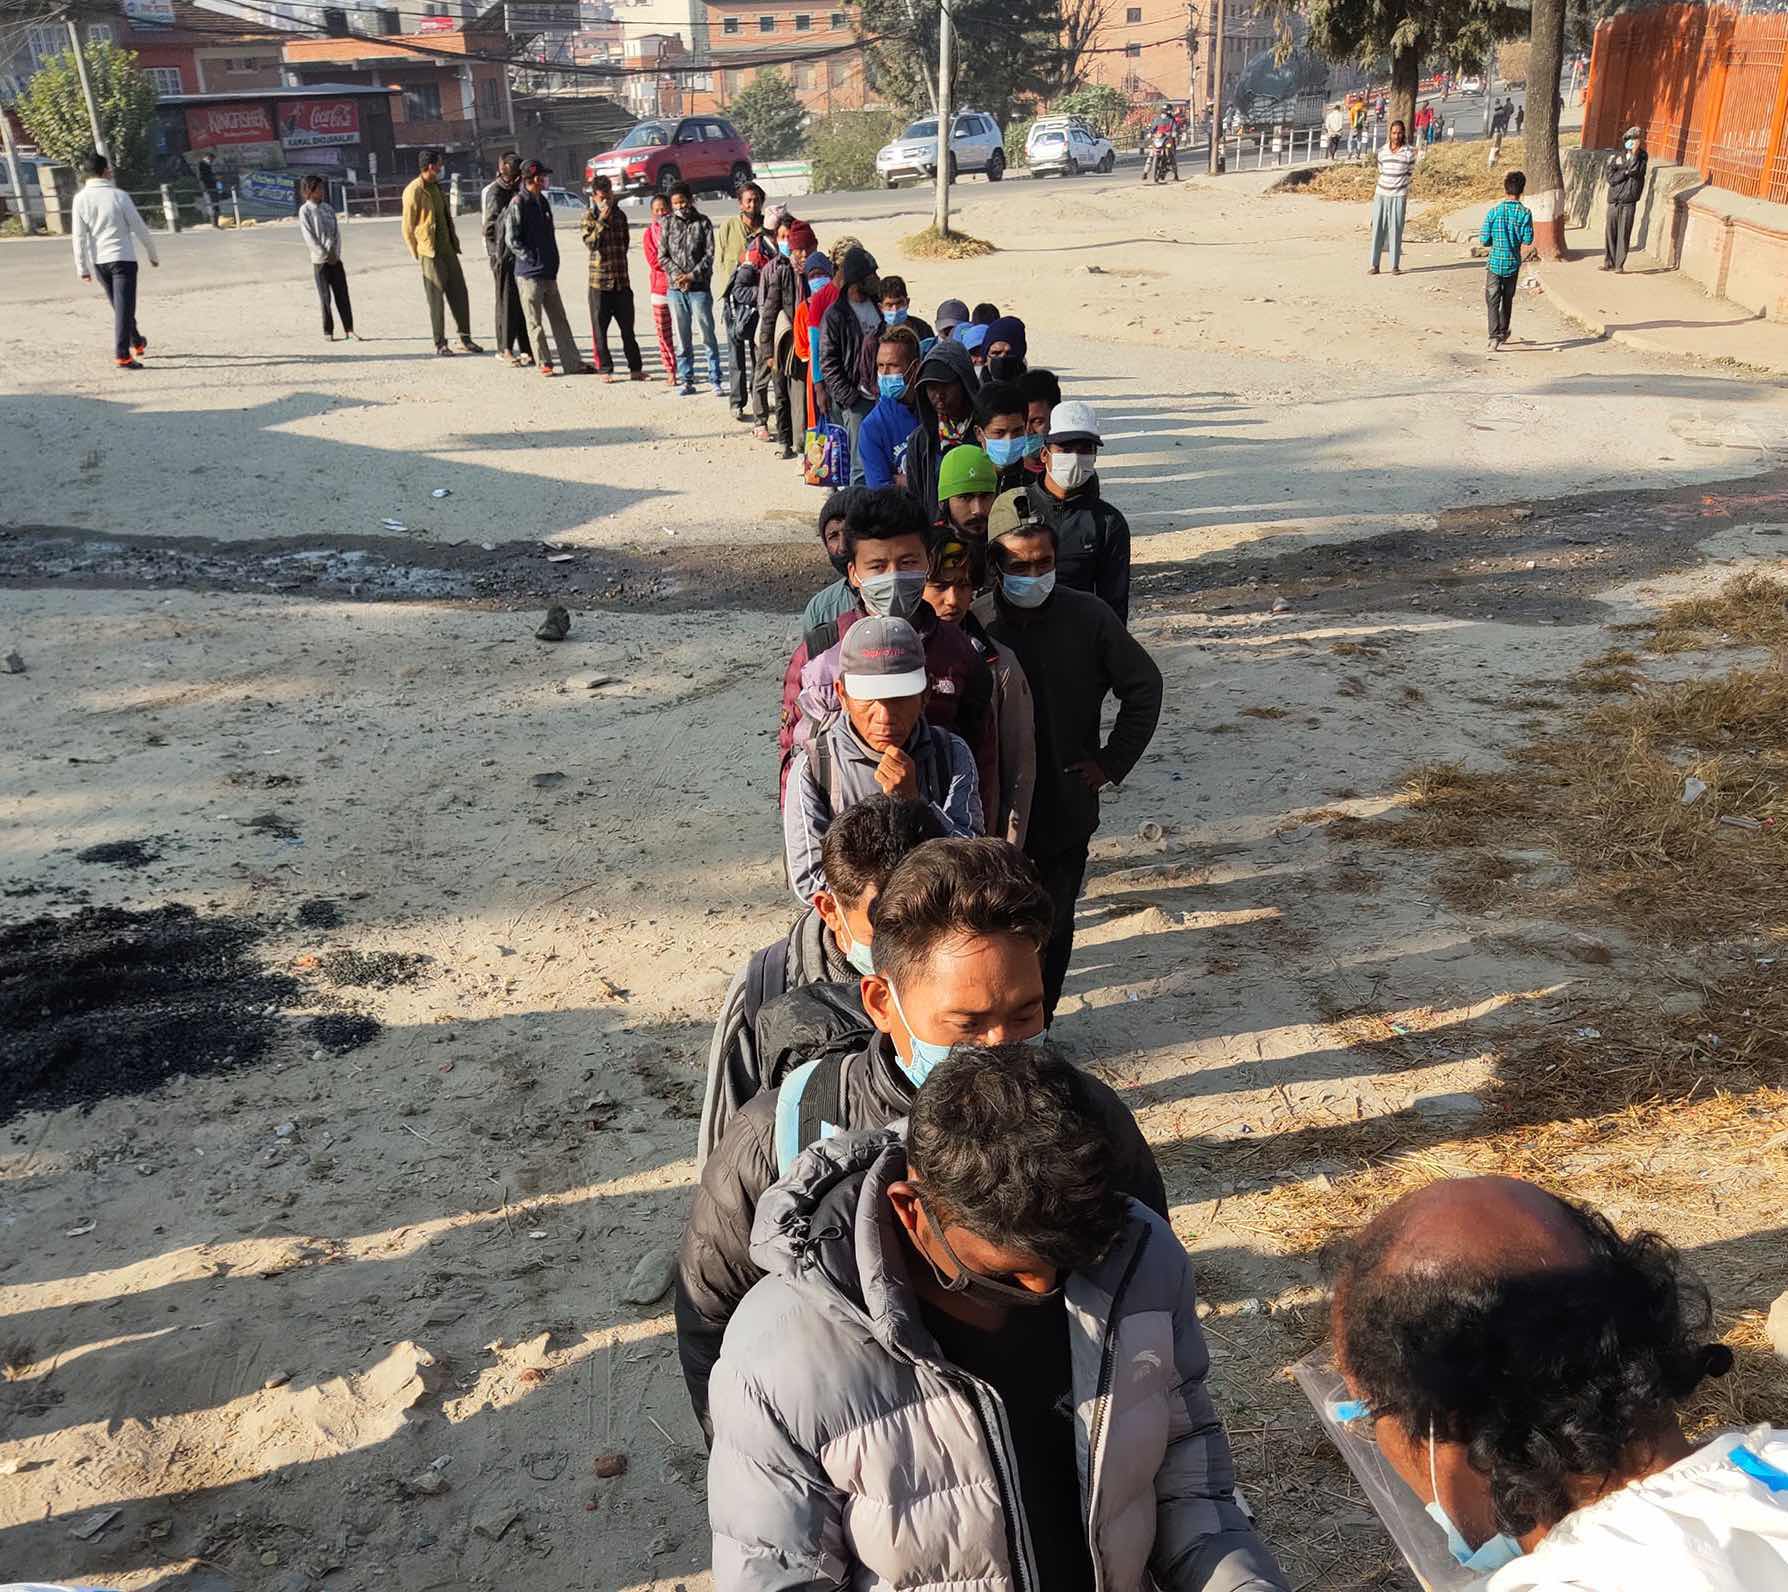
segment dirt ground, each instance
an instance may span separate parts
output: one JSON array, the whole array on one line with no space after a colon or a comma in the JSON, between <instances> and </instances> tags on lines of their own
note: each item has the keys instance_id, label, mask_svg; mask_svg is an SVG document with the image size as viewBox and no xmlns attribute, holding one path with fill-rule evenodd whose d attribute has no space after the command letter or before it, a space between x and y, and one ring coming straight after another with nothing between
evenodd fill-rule
<instances>
[{"instance_id":1,"label":"dirt ground","mask_svg":"<svg viewBox=\"0 0 1788 1592\"><path fill-rule=\"evenodd\" d=\"M13 752L0 771L0 1561L15 1575L125 1587L634 1589L706 1585L705 1457L677 1375L668 1298L648 1296L686 1208L705 1033L730 972L788 921L774 810L777 685L805 595L825 578L805 489L714 402L429 356L416 277L385 223L347 228L364 345L323 345L291 232L175 239L143 288L149 371L107 370L104 324L59 245L7 245L0 283L0 657L0 715ZM900 262L895 240L922 222L832 197L820 236L856 232L930 304L991 296L1028 319L1032 351L1106 419L1101 478L1136 530L1136 628L1168 680L1162 727L1097 838L1058 1038L1123 1091L1157 1147L1198 1279L1243 1487L1299 1589L1413 1585L1283 1371L1319 1338L1320 1244L1409 1178L1495 1163L1574 1188L1686 1245L1739 1343L1787 1280L1788 1158L1756 1089L1788 1084L1788 1040L1745 1011L1705 1043L1720 980L1769 974L1783 921L1715 942L1691 920L1638 922L1589 904L1550 829L1499 849L1501 891L1460 893L1449 857L1387 843L1369 820L1407 807L1404 773L1420 763L1485 767L1572 721L1581 669L1671 602L1786 563L1788 403L1780 386L1583 340L1524 294L1511 353L1484 359L1478 272L1453 246L1416 245L1404 279L1363 277L1361 216L1235 179L1137 195L1123 181L969 186L963 223L1003 252L950 269ZM1625 1007L1702 1047L1709 1081L1659 1087L1613 1114L1566 1086L1513 1114L1498 1092L1534 1044L1591 1073L1623 1069L1581 1035ZM1779 657L1709 647L1636 662L1641 691ZM570 641L532 639L547 600L574 608Z\"/></svg>"}]
</instances>

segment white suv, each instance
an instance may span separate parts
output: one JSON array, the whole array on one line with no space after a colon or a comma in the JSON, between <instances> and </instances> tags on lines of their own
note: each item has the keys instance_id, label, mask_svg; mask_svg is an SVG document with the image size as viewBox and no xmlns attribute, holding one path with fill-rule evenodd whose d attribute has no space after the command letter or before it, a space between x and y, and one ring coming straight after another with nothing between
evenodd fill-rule
<instances>
[{"instance_id":1,"label":"white suv","mask_svg":"<svg viewBox=\"0 0 1788 1592\"><path fill-rule=\"evenodd\" d=\"M950 174L953 181L963 172L983 171L990 182L1001 180L1006 164L1000 127L990 115L966 109L955 114L950 141ZM934 178L937 164L938 126L934 116L912 122L895 140L878 151L875 171L889 189L895 187L901 178Z\"/></svg>"},{"instance_id":2,"label":"white suv","mask_svg":"<svg viewBox=\"0 0 1788 1592\"><path fill-rule=\"evenodd\" d=\"M1026 159L1034 175L1040 177L1051 172L1074 176L1083 171L1109 172L1115 167L1116 153L1111 143L1078 118L1064 117L1043 117L1034 123L1026 138Z\"/></svg>"}]
</instances>

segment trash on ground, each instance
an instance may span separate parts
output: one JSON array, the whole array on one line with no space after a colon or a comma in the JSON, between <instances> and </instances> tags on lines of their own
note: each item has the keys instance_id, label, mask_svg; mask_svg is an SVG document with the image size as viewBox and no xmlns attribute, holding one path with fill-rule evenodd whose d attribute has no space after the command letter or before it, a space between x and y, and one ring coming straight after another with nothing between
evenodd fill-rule
<instances>
[{"instance_id":1,"label":"trash on ground","mask_svg":"<svg viewBox=\"0 0 1788 1592\"><path fill-rule=\"evenodd\" d=\"M92 1540L122 1513L117 1507L98 1511L69 1527L69 1534L80 1540Z\"/></svg>"},{"instance_id":2,"label":"trash on ground","mask_svg":"<svg viewBox=\"0 0 1788 1592\"><path fill-rule=\"evenodd\" d=\"M65 1237L74 1238L84 1236L95 1231L97 1224L95 1220L89 1220L84 1223L65 1231Z\"/></svg>"},{"instance_id":3,"label":"trash on ground","mask_svg":"<svg viewBox=\"0 0 1788 1592\"><path fill-rule=\"evenodd\" d=\"M1760 831L1763 826L1759 820L1741 815L1723 815L1718 819L1719 824L1739 829L1745 831Z\"/></svg>"},{"instance_id":4,"label":"trash on ground","mask_svg":"<svg viewBox=\"0 0 1788 1592\"><path fill-rule=\"evenodd\" d=\"M1705 782L1692 776L1685 778L1684 787L1680 800L1680 805L1691 805L1706 793L1709 787Z\"/></svg>"},{"instance_id":5,"label":"trash on ground","mask_svg":"<svg viewBox=\"0 0 1788 1592\"><path fill-rule=\"evenodd\" d=\"M392 531L404 531L408 529L405 523L393 518L386 518L381 521L383 528Z\"/></svg>"},{"instance_id":6,"label":"trash on ground","mask_svg":"<svg viewBox=\"0 0 1788 1592\"><path fill-rule=\"evenodd\" d=\"M11 674L21 674L26 672L26 664L21 654L14 650L8 652L0 663L0 667L5 672Z\"/></svg>"},{"instance_id":7,"label":"trash on ground","mask_svg":"<svg viewBox=\"0 0 1788 1592\"><path fill-rule=\"evenodd\" d=\"M437 488L432 490L431 497L435 499L443 499L451 495L451 489L447 488Z\"/></svg>"},{"instance_id":8,"label":"trash on ground","mask_svg":"<svg viewBox=\"0 0 1788 1592\"><path fill-rule=\"evenodd\" d=\"M570 612L562 606L554 605L548 609L544 620L534 633L537 639L554 642L564 640L569 633L571 625Z\"/></svg>"}]
</instances>

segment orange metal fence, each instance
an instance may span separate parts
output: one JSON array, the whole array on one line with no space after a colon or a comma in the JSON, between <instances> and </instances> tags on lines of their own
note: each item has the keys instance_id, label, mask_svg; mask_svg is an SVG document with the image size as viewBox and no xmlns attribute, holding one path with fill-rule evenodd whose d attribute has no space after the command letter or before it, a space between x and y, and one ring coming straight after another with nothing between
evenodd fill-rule
<instances>
[{"instance_id":1,"label":"orange metal fence","mask_svg":"<svg viewBox=\"0 0 1788 1592\"><path fill-rule=\"evenodd\" d=\"M1788 14L1743 15L1727 7L1672 4L1619 14L1598 26L1593 48L1583 141L1586 148L1615 148L1627 126L1640 125L1653 162L1693 165L1713 184L1746 195L1788 203Z\"/></svg>"}]
</instances>

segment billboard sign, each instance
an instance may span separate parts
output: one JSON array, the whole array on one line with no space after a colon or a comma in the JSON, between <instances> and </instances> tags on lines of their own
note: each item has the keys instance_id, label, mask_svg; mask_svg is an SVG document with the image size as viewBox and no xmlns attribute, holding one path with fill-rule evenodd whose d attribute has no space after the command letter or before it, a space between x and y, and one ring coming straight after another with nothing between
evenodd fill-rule
<instances>
[{"instance_id":1,"label":"billboard sign","mask_svg":"<svg viewBox=\"0 0 1788 1592\"><path fill-rule=\"evenodd\" d=\"M121 10L123 15L132 22L141 22L163 26L172 26L175 20L172 0L122 0Z\"/></svg>"},{"instance_id":2,"label":"billboard sign","mask_svg":"<svg viewBox=\"0 0 1788 1592\"><path fill-rule=\"evenodd\" d=\"M457 31L461 25L459 20L450 16L425 16L419 19L413 31L417 34L441 33Z\"/></svg>"},{"instance_id":3,"label":"billboard sign","mask_svg":"<svg viewBox=\"0 0 1788 1592\"><path fill-rule=\"evenodd\" d=\"M189 108L186 112L189 143L194 150L226 146L277 142L277 136L265 103L237 103Z\"/></svg>"},{"instance_id":4,"label":"billboard sign","mask_svg":"<svg viewBox=\"0 0 1788 1592\"><path fill-rule=\"evenodd\" d=\"M505 0L505 31L511 34L568 33L577 31L580 26L580 7L576 0Z\"/></svg>"},{"instance_id":5,"label":"billboard sign","mask_svg":"<svg viewBox=\"0 0 1788 1592\"><path fill-rule=\"evenodd\" d=\"M345 99L320 99L282 102L278 109L281 142L289 150L354 144L359 142L360 130L358 107L354 101Z\"/></svg>"}]
</instances>

